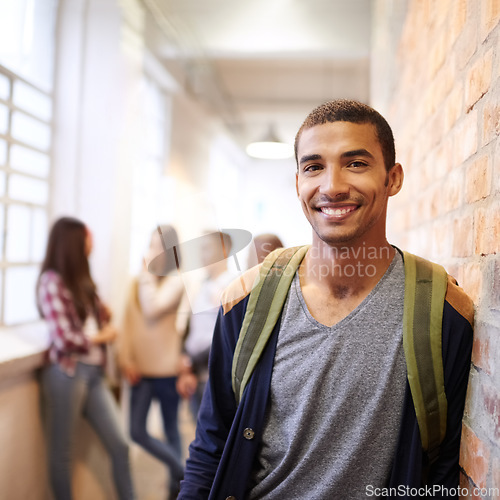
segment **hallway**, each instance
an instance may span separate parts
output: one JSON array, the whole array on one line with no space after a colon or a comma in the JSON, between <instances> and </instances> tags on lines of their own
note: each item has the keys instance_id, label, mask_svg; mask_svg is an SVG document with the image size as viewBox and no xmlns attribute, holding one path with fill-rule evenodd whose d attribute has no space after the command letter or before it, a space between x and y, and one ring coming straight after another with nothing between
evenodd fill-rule
<instances>
[{"instance_id":1,"label":"hallway","mask_svg":"<svg viewBox=\"0 0 500 500\"><path fill-rule=\"evenodd\" d=\"M464 500L474 500L473 489L500 486L500 0L291 0L282 2L211 0L6 0L0 3L0 450L0 500L51 500L45 456L47 450L42 416L40 374L49 344L48 331L37 310L36 287L50 225L62 215L80 218L93 234L95 245L90 264L99 294L112 311L118 326L124 314L130 280L139 273L152 230L162 223L177 227L182 242L189 242L216 228L233 228L253 234L275 233L287 247L309 243L312 230L297 199L295 158L263 159L247 154L246 146L269 130L272 139L291 143L308 111L327 100L352 97L377 109L390 123L396 141L396 161L403 166L405 179L402 191L388 203L387 238L391 244L444 266L476 305L471 370L462 376L469 382L461 435L460 486L470 488ZM75 500L115 500L108 457L87 424L81 423L75 448ZM168 477L163 465L133 444L131 453L138 500L165 500ZM179 413L185 455L194 434L194 426L185 401ZM234 254L234 266L245 268L247 249ZM149 422L155 433L162 434L156 406ZM201 267L183 274L186 284L196 273ZM484 493L480 500L500 500L500 496Z\"/></svg>"}]
</instances>

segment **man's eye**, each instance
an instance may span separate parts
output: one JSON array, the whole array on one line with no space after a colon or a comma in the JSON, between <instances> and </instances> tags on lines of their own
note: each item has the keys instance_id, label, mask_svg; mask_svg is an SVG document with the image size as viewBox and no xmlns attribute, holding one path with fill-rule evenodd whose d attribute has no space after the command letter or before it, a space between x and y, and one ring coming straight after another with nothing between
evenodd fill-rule
<instances>
[{"instance_id":1,"label":"man's eye","mask_svg":"<svg viewBox=\"0 0 500 500\"><path fill-rule=\"evenodd\" d=\"M304 168L304 172L311 172L316 171L322 168L321 167L320 165L309 165Z\"/></svg>"},{"instance_id":2,"label":"man's eye","mask_svg":"<svg viewBox=\"0 0 500 500\"><path fill-rule=\"evenodd\" d=\"M359 161L353 161L347 166L354 168L363 168L367 166L366 163Z\"/></svg>"}]
</instances>

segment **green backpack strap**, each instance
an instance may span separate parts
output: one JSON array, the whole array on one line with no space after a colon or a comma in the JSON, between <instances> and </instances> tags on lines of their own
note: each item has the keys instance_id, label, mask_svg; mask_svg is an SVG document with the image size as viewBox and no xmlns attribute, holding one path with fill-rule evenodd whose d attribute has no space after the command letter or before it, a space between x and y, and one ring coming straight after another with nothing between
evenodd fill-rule
<instances>
[{"instance_id":1,"label":"green backpack strap","mask_svg":"<svg viewBox=\"0 0 500 500\"><path fill-rule=\"evenodd\" d=\"M446 433L447 411L447 401L445 392L442 353L442 328L443 310L448 278L443 267L403 251L405 271L405 291L403 325L403 341L407 370L407 374L420 432L423 449L428 453L430 464L437 458L440 445Z\"/></svg>"},{"instance_id":2,"label":"green backpack strap","mask_svg":"<svg viewBox=\"0 0 500 500\"><path fill-rule=\"evenodd\" d=\"M241 399L244 390L257 363L261 356L280 315L283 307L294 275L309 247L307 246L295 247L273 252L267 256L261 266L258 282L251 291L245 315L233 358L232 373L232 384L237 404Z\"/></svg>"},{"instance_id":3,"label":"green backpack strap","mask_svg":"<svg viewBox=\"0 0 500 500\"><path fill-rule=\"evenodd\" d=\"M446 433L447 401L444 386L444 378L442 358L442 325L443 309L448 280L445 268L404 251L405 291L403 325L403 343L407 368L407 374L420 432L423 450L427 451L431 463L437 458L439 447ZM232 383L237 405L241 399L244 390L262 354L282 310L293 277L309 247L303 246L274 252L267 257L261 267L258 283L252 290L233 359L232 372Z\"/></svg>"}]
</instances>

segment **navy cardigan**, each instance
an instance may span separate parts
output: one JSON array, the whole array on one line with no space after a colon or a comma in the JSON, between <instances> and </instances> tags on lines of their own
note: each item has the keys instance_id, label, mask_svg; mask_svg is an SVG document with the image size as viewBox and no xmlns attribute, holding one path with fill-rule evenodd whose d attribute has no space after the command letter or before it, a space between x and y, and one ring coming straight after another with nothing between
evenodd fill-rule
<instances>
[{"instance_id":1,"label":"navy cardigan","mask_svg":"<svg viewBox=\"0 0 500 500\"><path fill-rule=\"evenodd\" d=\"M209 365L210 376L199 413L195 440L190 446L190 453L180 494L178 498L182 500L221 499L243 500L247 495L250 476L261 439L279 329L279 322L275 327L268 344L245 390L240 405L236 405L231 380L231 372L233 356L248 301L248 294L225 310L221 307L215 329ZM422 449L419 431L409 387L407 381L403 413L396 452L388 487L398 489L398 498L415 498L415 494L406 496L407 488L419 488L425 485L440 485L446 488L457 488L459 484L459 454L462 418L470 366L472 343L473 305L463 291L450 279L444 307L442 344L445 387L448 403L447 432L437 460L423 477L428 459ZM432 498L450 498L439 493Z\"/></svg>"}]
</instances>

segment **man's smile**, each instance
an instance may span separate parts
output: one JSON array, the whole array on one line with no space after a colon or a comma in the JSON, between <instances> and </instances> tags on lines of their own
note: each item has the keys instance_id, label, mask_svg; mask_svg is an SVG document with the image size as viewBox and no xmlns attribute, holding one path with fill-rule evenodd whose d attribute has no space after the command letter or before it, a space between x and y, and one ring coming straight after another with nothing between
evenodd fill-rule
<instances>
[{"instance_id":1,"label":"man's smile","mask_svg":"<svg viewBox=\"0 0 500 500\"><path fill-rule=\"evenodd\" d=\"M327 217L327 218L339 220L347 217L359 208L359 205L345 204L338 204L334 205L324 205L315 208Z\"/></svg>"}]
</instances>

